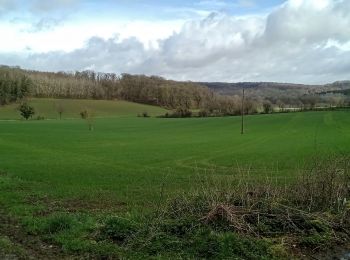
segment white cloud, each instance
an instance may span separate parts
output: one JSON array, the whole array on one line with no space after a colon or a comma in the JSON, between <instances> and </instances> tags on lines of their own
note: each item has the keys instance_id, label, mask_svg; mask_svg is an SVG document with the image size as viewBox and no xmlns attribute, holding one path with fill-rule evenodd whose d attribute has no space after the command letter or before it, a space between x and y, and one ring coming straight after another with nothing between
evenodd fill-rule
<instances>
[{"instance_id":1,"label":"white cloud","mask_svg":"<svg viewBox=\"0 0 350 260\"><path fill-rule=\"evenodd\" d=\"M157 47L159 40L167 38L175 32L180 30L184 22L181 20L165 21L160 23L156 21L117 21L109 20L84 22L86 21L64 22L60 20L43 18L37 23L33 25L20 20L15 23L11 22L6 22L0 23L0 29L3 37L0 43L0 53L6 50L6 52L21 52L29 47L32 52L41 53L53 51L62 51L69 52L83 47L88 40L93 37L99 37L105 39L111 38L117 35L120 40L134 37L144 44L146 48Z\"/></svg>"},{"instance_id":2,"label":"white cloud","mask_svg":"<svg viewBox=\"0 0 350 260\"><path fill-rule=\"evenodd\" d=\"M268 16L252 16L238 17L217 13L213 13L204 19L186 22L180 21L165 23L152 22L114 23L88 24L77 24L75 28L70 25L63 29L56 29L52 35L42 34L42 41L47 37L53 42L48 42L49 48L57 47L55 52L40 53L39 47L25 56L4 54L0 55L0 63L5 63L43 70L73 70L94 69L100 71L154 74L176 79L206 81L276 81L308 83L321 83L350 78L350 5L348 0L291 0L272 11ZM74 50L58 51L66 39L65 35L72 35L79 29L83 36L76 42ZM85 45L81 46L83 40L90 35L84 31L96 34ZM28 46L34 46L37 42L28 42ZM72 36L71 43L76 38Z\"/></svg>"}]
</instances>

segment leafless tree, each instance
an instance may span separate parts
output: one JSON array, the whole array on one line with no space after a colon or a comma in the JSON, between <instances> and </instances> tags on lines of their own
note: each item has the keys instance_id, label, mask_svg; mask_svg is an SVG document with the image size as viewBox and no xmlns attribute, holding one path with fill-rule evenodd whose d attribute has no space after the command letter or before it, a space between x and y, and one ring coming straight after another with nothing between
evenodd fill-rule
<instances>
[{"instance_id":1,"label":"leafless tree","mask_svg":"<svg viewBox=\"0 0 350 260\"><path fill-rule=\"evenodd\" d=\"M56 103L56 110L59 115L60 120L62 119L62 115L64 112L64 106L62 101L60 101Z\"/></svg>"}]
</instances>

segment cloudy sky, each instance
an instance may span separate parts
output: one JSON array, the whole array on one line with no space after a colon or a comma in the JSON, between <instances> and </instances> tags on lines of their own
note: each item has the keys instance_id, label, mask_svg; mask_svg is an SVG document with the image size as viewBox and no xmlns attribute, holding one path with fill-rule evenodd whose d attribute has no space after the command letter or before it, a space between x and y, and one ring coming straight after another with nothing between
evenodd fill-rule
<instances>
[{"instance_id":1,"label":"cloudy sky","mask_svg":"<svg viewBox=\"0 0 350 260\"><path fill-rule=\"evenodd\" d=\"M68 71L89 69L106 72L158 75L173 79L200 81L272 81L302 83L325 83L337 80L350 79L350 0L106 0L0 0L0 64L17 65L24 68L48 71Z\"/></svg>"}]
</instances>

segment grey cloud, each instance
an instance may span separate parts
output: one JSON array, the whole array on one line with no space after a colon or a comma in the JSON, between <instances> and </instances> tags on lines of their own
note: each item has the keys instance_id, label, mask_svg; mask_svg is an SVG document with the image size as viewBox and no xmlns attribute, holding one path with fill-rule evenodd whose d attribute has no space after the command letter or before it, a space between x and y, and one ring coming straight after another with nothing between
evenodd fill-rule
<instances>
[{"instance_id":1,"label":"grey cloud","mask_svg":"<svg viewBox=\"0 0 350 260\"><path fill-rule=\"evenodd\" d=\"M64 19L62 18L44 17L37 22L32 24L32 28L28 31L33 32L44 31L52 29L59 25L63 23Z\"/></svg>"},{"instance_id":2,"label":"grey cloud","mask_svg":"<svg viewBox=\"0 0 350 260\"><path fill-rule=\"evenodd\" d=\"M26 58L15 56L0 56L0 64L4 60L11 65L16 65L43 70L75 70L92 69L100 71L122 73L122 72L152 74L183 80L214 81L274 81L304 83L323 83L350 78L350 50L340 49L335 46L327 46L329 40L340 43L350 42L350 5L345 1L332 1L326 9L319 10L309 5L303 5L297 8L293 7L287 3L274 11L267 17L248 17L242 18L219 14L213 14L202 20L189 22L184 25L181 31L159 42L159 49L145 49L142 43L134 38L121 40L117 37L106 40L96 37L89 40L84 48L69 53L55 52L32 55Z\"/></svg>"},{"instance_id":3,"label":"grey cloud","mask_svg":"<svg viewBox=\"0 0 350 260\"><path fill-rule=\"evenodd\" d=\"M348 41L350 33L350 6L347 0L342 1L333 1L331 5L326 9L320 10L316 8L312 8L308 5L302 5L298 8L293 8L287 4L271 14L269 16L267 20L265 36L269 41L273 40L279 42L290 41L294 42L307 41L311 43L318 43L330 39L335 39L339 41Z\"/></svg>"},{"instance_id":4,"label":"grey cloud","mask_svg":"<svg viewBox=\"0 0 350 260\"><path fill-rule=\"evenodd\" d=\"M38 54L34 54L30 55L24 59L19 56L13 56L12 60L7 54L7 61L10 65L19 64L27 68L32 68L42 70L56 71L63 70L79 70L92 69L107 72L133 72L135 68L139 68L152 53L145 51L143 44L134 38L126 39L128 40L119 41L118 37L105 40L97 37L93 37L87 42L85 47L68 53L62 52L53 52ZM5 56L0 56L0 64L2 60Z\"/></svg>"}]
</instances>

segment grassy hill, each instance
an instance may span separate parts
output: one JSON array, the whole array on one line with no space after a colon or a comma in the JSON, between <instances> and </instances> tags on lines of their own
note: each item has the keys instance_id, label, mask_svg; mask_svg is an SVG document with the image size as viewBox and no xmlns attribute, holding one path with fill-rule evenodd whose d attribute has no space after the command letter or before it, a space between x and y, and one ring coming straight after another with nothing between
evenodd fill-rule
<instances>
[{"instance_id":1,"label":"grassy hill","mask_svg":"<svg viewBox=\"0 0 350 260\"><path fill-rule=\"evenodd\" d=\"M28 103L35 108L36 113L34 117L41 116L47 119L56 119L60 117L56 109L60 106L63 108L62 119L73 118L79 118L81 110L88 109L94 112L95 117L106 117L135 116L144 112L148 112L149 115L159 115L163 114L167 111L159 107L123 101L90 100L78 99L55 99L31 98ZM0 107L0 119L20 119L20 115L18 111L18 104L5 105L7 106Z\"/></svg>"}]
</instances>

